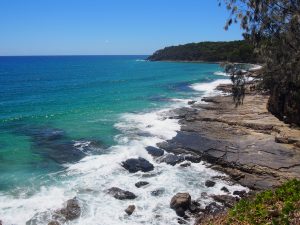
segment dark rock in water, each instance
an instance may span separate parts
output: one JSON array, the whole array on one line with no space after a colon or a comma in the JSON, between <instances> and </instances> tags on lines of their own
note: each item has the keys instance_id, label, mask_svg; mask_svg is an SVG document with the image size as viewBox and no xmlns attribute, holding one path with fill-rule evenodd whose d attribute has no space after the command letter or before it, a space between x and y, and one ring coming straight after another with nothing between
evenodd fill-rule
<instances>
[{"instance_id":1,"label":"dark rock in water","mask_svg":"<svg viewBox=\"0 0 300 225\"><path fill-rule=\"evenodd\" d=\"M212 195L211 197L217 202L221 203L226 207L232 208L234 205L238 200L237 198L229 195Z\"/></svg>"},{"instance_id":2,"label":"dark rock in water","mask_svg":"<svg viewBox=\"0 0 300 225\"><path fill-rule=\"evenodd\" d=\"M3 225L2 221L0 219L0 225Z\"/></svg>"},{"instance_id":3,"label":"dark rock in water","mask_svg":"<svg viewBox=\"0 0 300 225\"><path fill-rule=\"evenodd\" d=\"M206 188L207 187L211 187L215 186L216 182L209 180L208 179L205 183Z\"/></svg>"},{"instance_id":4,"label":"dark rock in water","mask_svg":"<svg viewBox=\"0 0 300 225\"><path fill-rule=\"evenodd\" d=\"M146 146L146 151L151 155L155 157L159 157L163 155L164 155L164 151L158 148L152 147L153 146L148 146L147 148Z\"/></svg>"},{"instance_id":5,"label":"dark rock in water","mask_svg":"<svg viewBox=\"0 0 300 225\"><path fill-rule=\"evenodd\" d=\"M189 223L185 220L181 218L178 218L177 220L178 224L186 224Z\"/></svg>"},{"instance_id":6,"label":"dark rock in water","mask_svg":"<svg viewBox=\"0 0 300 225\"><path fill-rule=\"evenodd\" d=\"M127 191L125 191L121 189L116 187L111 187L113 188L108 189L108 194L112 195L115 198L120 200L135 199L137 197L134 193Z\"/></svg>"},{"instance_id":7,"label":"dark rock in water","mask_svg":"<svg viewBox=\"0 0 300 225\"><path fill-rule=\"evenodd\" d=\"M145 186L149 184L149 182L141 181L139 182L138 182L134 185L138 188L139 188L143 186Z\"/></svg>"},{"instance_id":8,"label":"dark rock in water","mask_svg":"<svg viewBox=\"0 0 300 225\"><path fill-rule=\"evenodd\" d=\"M185 215L185 211L187 210L185 210L181 207L177 208L176 207L175 211L177 215L177 216L184 217Z\"/></svg>"},{"instance_id":9,"label":"dark rock in water","mask_svg":"<svg viewBox=\"0 0 300 225\"><path fill-rule=\"evenodd\" d=\"M192 105L198 101L193 101L195 100L191 101L188 101L188 105Z\"/></svg>"},{"instance_id":10,"label":"dark rock in water","mask_svg":"<svg viewBox=\"0 0 300 225\"><path fill-rule=\"evenodd\" d=\"M191 204L191 195L190 197L189 193L177 193L176 195L172 197L170 204L170 208L174 209L175 210L177 215L182 216L184 216L184 212L189 209L189 208Z\"/></svg>"},{"instance_id":11,"label":"dark rock in water","mask_svg":"<svg viewBox=\"0 0 300 225\"><path fill-rule=\"evenodd\" d=\"M131 173L134 173L139 171L146 172L152 171L154 168L153 164L150 163L150 162L143 158L139 157L138 159L129 159L122 163L122 166L126 169Z\"/></svg>"},{"instance_id":12,"label":"dark rock in water","mask_svg":"<svg viewBox=\"0 0 300 225\"><path fill-rule=\"evenodd\" d=\"M233 195L236 195L242 198L246 196L247 192L244 190L240 191L235 191L234 190Z\"/></svg>"},{"instance_id":13,"label":"dark rock in water","mask_svg":"<svg viewBox=\"0 0 300 225\"><path fill-rule=\"evenodd\" d=\"M227 193L229 193L231 192L227 189L229 188L226 188L225 186L221 188L221 190Z\"/></svg>"},{"instance_id":14,"label":"dark rock in water","mask_svg":"<svg viewBox=\"0 0 300 225\"><path fill-rule=\"evenodd\" d=\"M207 192L202 192L201 194L201 198L206 199L210 198L209 197Z\"/></svg>"},{"instance_id":15,"label":"dark rock in water","mask_svg":"<svg viewBox=\"0 0 300 225\"><path fill-rule=\"evenodd\" d=\"M217 214L224 211L226 209L223 206L219 205L215 202L213 202L211 203L205 207L204 212L206 214L216 215Z\"/></svg>"},{"instance_id":16,"label":"dark rock in water","mask_svg":"<svg viewBox=\"0 0 300 225\"><path fill-rule=\"evenodd\" d=\"M136 206L135 208L135 205L129 205L127 209L125 209L125 211L128 215L132 215L132 214L135 210Z\"/></svg>"},{"instance_id":17,"label":"dark rock in water","mask_svg":"<svg viewBox=\"0 0 300 225\"><path fill-rule=\"evenodd\" d=\"M163 188L159 188L161 189L157 189L153 191L151 191L151 195L154 196L158 196L162 195L165 191L165 189Z\"/></svg>"},{"instance_id":18,"label":"dark rock in water","mask_svg":"<svg viewBox=\"0 0 300 225\"><path fill-rule=\"evenodd\" d=\"M75 198L68 200L66 204L66 207L60 210L60 212L66 219L67 220L72 220L76 219L80 216L81 212L81 209L79 205L79 201Z\"/></svg>"},{"instance_id":19,"label":"dark rock in water","mask_svg":"<svg viewBox=\"0 0 300 225\"><path fill-rule=\"evenodd\" d=\"M184 163L180 164L181 167L187 167L191 166L191 163L189 162Z\"/></svg>"},{"instance_id":20,"label":"dark rock in water","mask_svg":"<svg viewBox=\"0 0 300 225\"><path fill-rule=\"evenodd\" d=\"M52 221L47 224L49 225L59 225L61 224L57 221ZM1 222L0 224L1 225Z\"/></svg>"},{"instance_id":21,"label":"dark rock in water","mask_svg":"<svg viewBox=\"0 0 300 225\"><path fill-rule=\"evenodd\" d=\"M184 161L184 157L175 155L173 154L169 154L165 155L162 159L161 157L160 162L164 162L170 165L175 166L175 165Z\"/></svg>"},{"instance_id":22,"label":"dark rock in water","mask_svg":"<svg viewBox=\"0 0 300 225\"><path fill-rule=\"evenodd\" d=\"M190 206L189 207L190 212L193 213L197 213L201 211L200 209L201 205L200 203L196 201L192 201Z\"/></svg>"}]
</instances>

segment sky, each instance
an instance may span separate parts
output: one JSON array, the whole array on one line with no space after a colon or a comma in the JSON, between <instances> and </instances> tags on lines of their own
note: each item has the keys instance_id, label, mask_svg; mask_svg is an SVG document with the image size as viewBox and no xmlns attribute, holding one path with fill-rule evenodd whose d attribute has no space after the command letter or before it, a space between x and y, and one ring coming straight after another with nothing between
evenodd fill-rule
<instances>
[{"instance_id":1,"label":"sky","mask_svg":"<svg viewBox=\"0 0 300 225\"><path fill-rule=\"evenodd\" d=\"M148 55L159 49L167 46L204 41L225 41L242 39L242 31L238 25L231 27L228 32L223 29L229 14L224 6L218 7L218 0L0 0L0 55L122 55L126 54L139 55Z\"/></svg>"}]
</instances>

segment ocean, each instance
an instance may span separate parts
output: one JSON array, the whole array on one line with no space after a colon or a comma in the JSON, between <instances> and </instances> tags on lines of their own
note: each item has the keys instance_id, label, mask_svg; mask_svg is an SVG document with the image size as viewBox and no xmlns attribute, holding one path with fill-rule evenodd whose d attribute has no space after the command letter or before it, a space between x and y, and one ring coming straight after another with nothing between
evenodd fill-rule
<instances>
[{"instance_id":1,"label":"ocean","mask_svg":"<svg viewBox=\"0 0 300 225\"><path fill-rule=\"evenodd\" d=\"M154 146L158 143L172 138L180 128L178 120L169 118L170 110L181 107L189 107L188 102L192 100L200 101L203 96L216 94L215 88L218 84L231 82L218 64L167 62L150 62L145 60L146 56L33 56L31 57L0 57L0 218L4 225L39 224L46 224L50 221L52 211L61 208L65 201L76 196L81 205L82 213L79 219L65 223L68 224L99 224L103 225L126 224L177 224L177 215L169 207L170 198L178 192L189 192L193 198L199 198L202 192L219 193L221 187L226 186L230 190L242 189L221 182L212 188L205 187L204 182L219 173L208 168L202 163L194 163L188 168L159 163L145 151L145 147ZM155 165L155 170L147 174L140 172L131 175L121 165L123 160L142 156ZM111 187L117 187L134 192L139 198L129 201L121 201L113 198L104 191ZM133 215L128 216L123 212L129 204L135 204L137 208ZM134 184L141 180L150 182L148 187L137 189ZM162 196L151 196L151 190L164 189Z\"/></svg>"}]
</instances>

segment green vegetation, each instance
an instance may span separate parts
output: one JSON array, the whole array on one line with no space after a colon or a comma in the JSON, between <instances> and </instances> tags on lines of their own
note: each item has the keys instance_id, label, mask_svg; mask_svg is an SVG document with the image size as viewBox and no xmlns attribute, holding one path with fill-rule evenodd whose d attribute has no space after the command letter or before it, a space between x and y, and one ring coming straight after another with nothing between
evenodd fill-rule
<instances>
[{"instance_id":1,"label":"green vegetation","mask_svg":"<svg viewBox=\"0 0 300 225\"><path fill-rule=\"evenodd\" d=\"M151 56L148 59L152 61L195 61L218 62L222 61L237 62L246 62L248 63L257 61L253 53L254 47L246 41L232 41L230 42L208 42L192 43L183 45L167 47L163 49L156 52Z\"/></svg>"},{"instance_id":2,"label":"green vegetation","mask_svg":"<svg viewBox=\"0 0 300 225\"><path fill-rule=\"evenodd\" d=\"M234 208L232 208L228 214L226 224L243 224L263 225L270 224L279 225L300 224L300 180L291 180L275 190L268 190L256 195L254 199L250 200L244 199L239 202Z\"/></svg>"}]
</instances>

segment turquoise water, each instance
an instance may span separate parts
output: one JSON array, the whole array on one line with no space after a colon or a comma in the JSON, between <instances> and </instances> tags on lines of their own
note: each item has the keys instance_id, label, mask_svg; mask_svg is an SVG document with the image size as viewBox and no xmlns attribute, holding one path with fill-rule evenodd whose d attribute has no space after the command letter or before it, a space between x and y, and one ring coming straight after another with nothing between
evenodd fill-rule
<instances>
[{"instance_id":1,"label":"turquoise water","mask_svg":"<svg viewBox=\"0 0 300 225\"><path fill-rule=\"evenodd\" d=\"M194 93L187 85L197 82L207 82L219 78L212 73L220 69L216 64L208 64L177 63L163 62L146 62L141 60L145 56L76 56L72 57L0 57L0 119L1 123L0 134L0 174L0 190L20 185L32 177L61 169L61 164L81 158L81 154L76 154L68 157L68 142L79 140L91 140L97 142L102 149L114 144L114 137L120 132L115 129L114 125L122 113L148 110L168 104L168 100L174 98L187 98ZM63 142L51 144L44 135L50 135L53 131L61 132ZM59 157L59 144L64 151L65 157Z\"/></svg>"},{"instance_id":2,"label":"turquoise water","mask_svg":"<svg viewBox=\"0 0 300 225\"><path fill-rule=\"evenodd\" d=\"M226 77L214 74L222 69L216 64L193 63L157 62L145 61L146 56L55 56L50 57L0 57L0 200L5 203L0 206L0 217L9 224L23 224L19 221L30 219L36 212L59 206L68 197L77 196L94 209L86 209L82 224L91 224L90 218L106 218L107 224L135 223L118 218L113 219L109 214L111 209L107 208L107 219L102 213L96 213L98 204L94 199L96 195L79 195L84 188L97 189L99 194L112 185L124 185L130 188L136 177L130 176L120 167L120 162L128 157L141 156L145 157L155 165L156 170L160 170L156 178L150 178L153 185L161 185L160 179L167 181L174 187L168 194L172 195L175 190L193 189L202 182L196 178L200 175L206 177L214 172L204 170L199 164L187 175L185 171L157 163L144 153L144 147L173 137L179 128L178 121L165 119L166 109L173 107L175 103L201 96L206 87L210 88L212 82ZM145 218L146 224L159 224L147 215L146 210L154 210L152 202L140 199L145 205L143 216L135 219ZM125 207L122 203L116 203L115 209ZM194 176L194 180L178 182L182 179L192 179ZM169 201L167 194L162 204ZM43 201L45 204L41 206L35 203ZM199 83L199 88L190 88ZM13 216L19 212L19 219ZM100 194L101 198L107 198Z\"/></svg>"}]
</instances>

